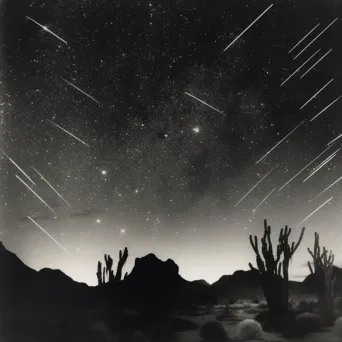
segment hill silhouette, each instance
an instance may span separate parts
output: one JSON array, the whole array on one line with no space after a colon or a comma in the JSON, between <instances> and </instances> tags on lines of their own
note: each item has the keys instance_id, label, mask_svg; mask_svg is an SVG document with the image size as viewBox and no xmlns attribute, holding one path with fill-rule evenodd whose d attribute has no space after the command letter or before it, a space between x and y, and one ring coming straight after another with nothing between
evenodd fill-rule
<instances>
[{"instance_id":1,"label":"hill silhouette","mask_svg":"<svg viewBox=\"0 0 342 342\"><path fill-rule=\"evenodd\" d=\"M127 278L114 288L109 282L101 286L90 287L86 284L77 282L59 270L54 270L47 268L36 271L25 264L13 253L7 250L0 241L0 287L1 299L5 306L13 309L23 307L66 307L93 308L99 306L103 300L117 302L119 297L121 302L125 307L140 310L147 309L157 312L167 307L171 309L190 306L194 303L199 304L215 303L217 298L228 297L245 297L262 296L258 273L254 271L243 271L239 270L230 275L224 275L217 281L211 285L202 280L194 281L188 281L181 277L178 266L171 258L163 262L152 253L140 258L136 258L134 266ZM315 293L315 280L312 275L308 275L303 282L290 282L290 287L293 291ZM335 266L335 272L337 276L337 292L342 288L342 270Z\"/></svg>"}]
</instances>

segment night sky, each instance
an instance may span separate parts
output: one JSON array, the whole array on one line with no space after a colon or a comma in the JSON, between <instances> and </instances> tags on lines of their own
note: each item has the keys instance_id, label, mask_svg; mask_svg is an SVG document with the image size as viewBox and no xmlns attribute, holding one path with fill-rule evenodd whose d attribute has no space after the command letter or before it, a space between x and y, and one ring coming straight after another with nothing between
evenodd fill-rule
<instances>
[{"instance_id":1,"label":"night sky","mask_svg":"<svg viewBox=\"0 0 342 342\"><path fill-rule=\"evenodd\" d=\"M342 41L342 2L337 0L153 0L149 1L91 0L7 0L1 4L0 165L1 224L0 241L35 270L45 267L58 268L76 280L95 285L97 261L107 252L116 260L120 248L128 247L130 253L127 271L131 269L135 258L151 252L163 260L171 257L179 266L181 275L187 280L204 279L211 282L238 269L248 269L248 262L256 260L247 236L263 233L263 219L267 218L276 235L286 223L293 228L292 238L297 240L302 226L307 227L304 239L292 263L292 279L300 279L309 272L304 264L310 259L306 247L313 246L313 233L318 230L323 244L335 252L337 265L342 264L342 206L341 183L337 182L317 198L314 198L342 176L341 149L342 138L326 145L342 133ZM333 158L303 183L313 169L336 151ZM319 158L284 187L279 189L320 154ZM258 17L257 21L230 46L233 41ZM305 223L299 223L324 203ZM289 53L292 48L312 29L311 33ZM299 71L282 84L300 66ZM240 201L261 180L258 185Z\"/></svg>"}]
</instances>

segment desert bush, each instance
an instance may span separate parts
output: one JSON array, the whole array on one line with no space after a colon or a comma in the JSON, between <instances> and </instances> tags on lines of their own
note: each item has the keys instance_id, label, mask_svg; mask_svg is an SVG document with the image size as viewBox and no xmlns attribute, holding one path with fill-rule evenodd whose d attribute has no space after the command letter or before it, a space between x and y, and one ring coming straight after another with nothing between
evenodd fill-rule
<instances>
[{"instance_id":1,"label":"desert bush","mask_svg":"<svg viewBox=\"0 0 342 342\"><path fill-rule=\"evenodd\" d=\"M222 321L228 320L228 319L232 317L232 312L229 306L227 305L226 305L221 314L217 316L217 320Z\"/></svg>"},{"instance_id":2,"label":"desert bush","mask_svg":"<svg viewBox=\"0 0 342 342\"><path fill-rule=\"evenodd\" d=\"M268 311L264 311L255 316L255 320L262 324L262 326L265 331L272 332L280 333L283 337L288 338L300 338L314 332L318 332L323 331L319 315L310 313L305 313L297 314L291 310L287 314L281 315L276 315L272 314Z\"/></svg>"},{"instance_id":3,"label":"desert bush","mask_svg":"<svg viewBox=\"0 0 342 342\"><path fill-rule=\"evenodd\" d=\"M300 301L297 307L299 311L307 313L314 313L316 312L318 307L318 303L314 301Z\"/></svg>"},{"instance_id":4,"label":"desert bush","mask_svg":"<svg viewBox=\"0 0 342 342\"><path fill-rule=\"evenodd\" d=\"M220 322L216 321L211 321L204 323L201 327L199 333L201 338L202 338L207 341L214 342L225 342L230 340L228 335L223 326Z\"/></svg>"},{"instance_id":5,"label":"desert bush","mask_svg":"<svg viewBox=\"0 0 342 342\"><path fill-rule=\"evenodd\" d=\"M262 327L260 323L253 319L246 319L244 320L238 324L237 329L237 337L241 340L261 339L260 338L263 330Z\"/></svg>"},{"instance_id":6,"label":"desert bush","mask_svg":"<svg viewBox=\"0 0 342 342\"><path fill-rule=\"evenodd\" d=\"M301 337L299 336L304 336L310 333L322 331L322 327L320 315L308 312L304 312L306 313L301 313L296 316L294 322L293 328L293 332L292 333L296 336Z\"/></svg>"}]
</instances>

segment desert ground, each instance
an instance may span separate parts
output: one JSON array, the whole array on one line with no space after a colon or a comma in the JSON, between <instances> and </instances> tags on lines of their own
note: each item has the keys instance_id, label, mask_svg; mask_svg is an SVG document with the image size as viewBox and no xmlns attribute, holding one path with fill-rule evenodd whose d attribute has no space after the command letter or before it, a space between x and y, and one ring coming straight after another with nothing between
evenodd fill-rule
<instances>
[{"instance_id":1,"label":"desert ground","mask_svg":"<svg viewBox=\"0 0 342 342\"><path fill-rule=\"evenodd\" d=\"M0 341L3 342L35 342L46 341L46 337L29 338L30 333L40 328L36 325L38 319L41 330L51 330L50 341L54 341L111 342L141 342L146 340L124 334L112 334L105 323L104 316L104 310L100 309L87 312L79 312L73 311L61 313L43 313L40 318L34 318L24 315L18 319L16 333L11 335ZM232 341L239 341L236 332L237 324L247 318L253 318L260 312L267 310L266 302L263 301L257 302L249 300L239 300L232 304L222 304L211 307L199 306L196 312L189 313L181 312L174 312L172 316L185 321L195 323L199 328L178 332L176 334L178 342L200 342L205 341L200 336L199 329L205 322L219 320L230 337ZM333 342L342 341L337 334L341 327L336 325L331 328L326 329L322 332L312 333L304 337L287 339L279 334L263 331L261 340L271 342L289 341L296 342ZM129 317L133 317L137 313L131 312L124 313ZM299 305L299 301L293 301L293 306ZM23 328L19 328L24 320L26 321ZM306 302L310 302L313 299L308 297ZM18 333L21 329L22 334ZM63 319L59 318L63 315Z\"/></svg>"}]
</instances>

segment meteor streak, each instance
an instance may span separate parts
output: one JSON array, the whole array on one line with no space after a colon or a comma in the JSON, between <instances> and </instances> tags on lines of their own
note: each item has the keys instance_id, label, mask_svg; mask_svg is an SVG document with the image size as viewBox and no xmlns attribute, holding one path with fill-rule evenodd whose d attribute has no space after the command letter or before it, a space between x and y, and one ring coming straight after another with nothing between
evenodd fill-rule
<instances>
[{"instance_id":1,"label":"meteor streak","mask_svg":"<svg viewBox=\"0 0 342 342\"><path fill-rule=\"evenodd\" d=\"M341 176L339 179L338 179L330 185L320 193L314 198L309 202L311 202L318 198L320 196L328 190L334 185L339 182L342 178Z\"/></svg>"},{"instance_id":2,"label":"meteor streak","mask_svg":"<svg viewBox=\"0 0 342 342\"><path fill-rule=\"evenodd\" d=\"M315 168L313 172L311 172L307 178L303 181L303 183L307 181L310 178L317 172L322 168L330 161L335 157L337 152L334 152L334 154L330 156L323 162L317 167Z\"/></svg>"},{"instance_id":3,"label":"meteor streak","mask_svg":"<svg viewBox=\"0 0 342 342\"><path fill-rule=\"evenodd\" d=\"M279 192L292 181L298 176L305 170L313 163L323 154L330 148L334 145L331 145L327 148L317 156L308 164L303 168L296 174L287 182L277 191Z\"/></svg>"},{"instance_id":4,"label":"meteor streak","mask_svg":"<svg viewBox=\"0 0 342 342\"><path fill-rule=\"evenodd\" d=\"M315 116L311 119L310 118L310 122L311 122L324 112L336 102L342 97L342 96L341 94L338 98L333 101L322 110Z\"/></svg>"},{"instance_id":5,"label":"meteor streak","mask_svg":"<svg viewBox=\"0 0 342 342\"><path fill-rule=\"evenodd\" d=\"M31 188L18 176L16 174L16 176L32 193L47 207L56 215L56 213L42 198Z\"/></svg>"},{"instance_id":6,"label":"meteor streak","mask_svg":"<svg viewBox=\"0 0 342 342\"><path fill-rule=\"evenodd\" d=\"M257 164L261 161L268 155L280 144L296 130L305 122L303 121L298 125L289 133L281 140L271 149L261 158L255 163Z\"/></svg>"},{"instance_id":7,"label":"meteor streak","mask_svg":"<svg viewBox=\"0 0 342 342\"><path fill-rule=\"evenodd\" d=\"M43 228L34 220L29 216L27 217L39 228L47 235L61 248L67 253L69 254L69 252L56 240Z\"/></svg>"},{"instance_id":8,"label":"meteor streak","mask_svg":"<svg viewBox=\"0 0 342 342\"><path fill-rule=\"evenodd\" d=\"M189 93L185 92L185 94L195 99L203 104L216 111L220 113L221 114L225 115L224 113L215 108L203 101L193 95Z\"/></svg>"},{"instance_id":9,"label":"meteor streak","mask_svg":"<svg viewBox=\"0 0 342 342\"><path fill-rule=\"evenodd\" d=\"M59 192L48 182L38 170L33 167L32 167L37 174L42 178L40 179L43 179L56 194L70 207L71 207L69 203L65 200Z\"/></svg>"},{"instance_id":10,"label":"meteor streak","mask_svg":"<svg viewBox=\"0 0 342 342\"><path fill-rule=\"evenodd\" d=\"M36 183L21 169L7 154L1 149L0 149L5 156L14 164L12 165L15 165L22 174L34 185L36 185Z\"/></svg>"},{"instance_id":11,"label":"meteor streak","mask_svg":"<svg viewBox=\"0 0 342 342\"><path fill-rule=\"evenodd\" d=\"M274 168L272 169L257 182L238 202L233 206L235 207L240 203L241 203L243 199L247 197L247 195L248 195L263 181L274 169Z\"/></svg>"},{"instance_id":12,"label":"meteor streak","mask_svg":"<svg viewBox=\"0 0 342 342\"><path fill-rule=\"evenodd\" d=\"M232 45L253 25L273 6L273 4L271 5L260 15L239 35L222 51L224 52Z\"/></svg>"},{"instance_id":13,"label":"meteor streak","mask_svg":"<svg viewBox=\"0 0 342 342\"><path fill-rule=\"evenodd\" d=\"M299 78L301 79L312 69L321 61L333 50L331 49L317 61Z\"/></svg>"},{"instance_id":14,"label":"meteor streak","mask_svg":"<svg viewBox=\"0 0 342 342\"><path fill-rule=\"evenodd\" d=\"M65 44L67 45L68 43L63 39L53 32L48 29L47 27L42 25L33 19L27 16L25 17L30 20L39 26L44 30L46 31L61 41Z\"/></svg>"},{"instance_id":15,"label":"meteor streak","mask_svg":"<svg viewBox=\"0 0 342 342\"><path fill-rule=\"evenodd\" d=\"M298 224L296 228L300 227L299 226L313 215L320 209L333 199L333 197L330 198L316 209L303 220Z\"/></svg>"},{"instance_id":16,"label":"meteor streak","mask_svg":"<svg viewBox=\"0 0 342 342\"><path fill-rule=\"evenodd\" d=\"M319 22L315 27L311 30L297 43L288 53L291 53L299 44L313 32L320 24Z\"/></svg>"},{"instance_id":17,"label":"meteor streak","mask_svg":"<svg viewBox=\"0 0 342 342\"><path fill-rule=\"evenodd\" d=\"M313 99L323 90L335 79L332 79L327 83L318 91L305 103L299 108L302 109Z\"/></svg>"},{"instance_id":18,"label":"meteor streak","mask_svg":"<svg viewBox=\"0 0 342 342\"><path fill-rule=\"evenodd\" d=\"M74 138L79 141L83 144L89 147L91 146L87 144L83 141L68 131L55 123L49 120L46 121L48 121L65 132Z\"/></svg>"},{"instance_id":19,"label":"meteor streak","mask_svg":"<svg viewBox=\"0 0 342 342\"><path fill-rule=\"evenodd\" d=\"M268 192L268 194L258 205L254 210L253 208L253 212L256 212L257 210L267 199L275 190L277 188L273 188L269 194Z\"/></svg>"},{"instance_id":20,"label":"meteor streak","mask_svg":"<svg viewBox=\"0 0 342 342\"><path fill-rule=\"evenodd\" d=\"M332 22L311 41L305 48L300 51L298 55L294 57L294 60L302 54L310 45L324 33L335 21L337 21L338 18L337 18Z\"/></svg>"},{"instance_id":21,"label":"meteor streak","mask_svg":"<svg viewBox=\"0 0 342 342\"><path fill-rule=\"evenodd\" d=\"M309 173L312 173L318 168L325 162L334 155L340 150L340 148L338 149L333 153L329 156L317 166Z\"/></svg>"},{"instance_id":22,"label":"meteor streak","mask_svg":"<svg viewBox=\"0 0 342 342\"><path fill-rule=\"evenodd\" d=\"M297 69L286 79L283 82L280 86L282 86L294 75L305 65L318 53L322 50L320 49L318 50L308 59Z\"/></svg>"},{"instance_id":23,"label":"meteor streak","mask_svg":"<svg viewBox=\"0 0 342 342\"><path fill-rule=\"evenodd\" d=\"M70 82L61 77L60 77L61 79L73 87L77 90L79 91L94 101L99 104L100 104L100 102L96 100L96 99L85 92Z\"/></svg>"},{"instance_id":24,"label":"meteor streak","mask_svg":"<svg viewBox=\"0 0 342 342\"><path fill-rule=\"evenodd\" d=\"M335 138L330 142L326 145L328 145L332 144L334 142L338 139L342 137L342 134L341 134Z\"/></svg>"}]
</instances>

